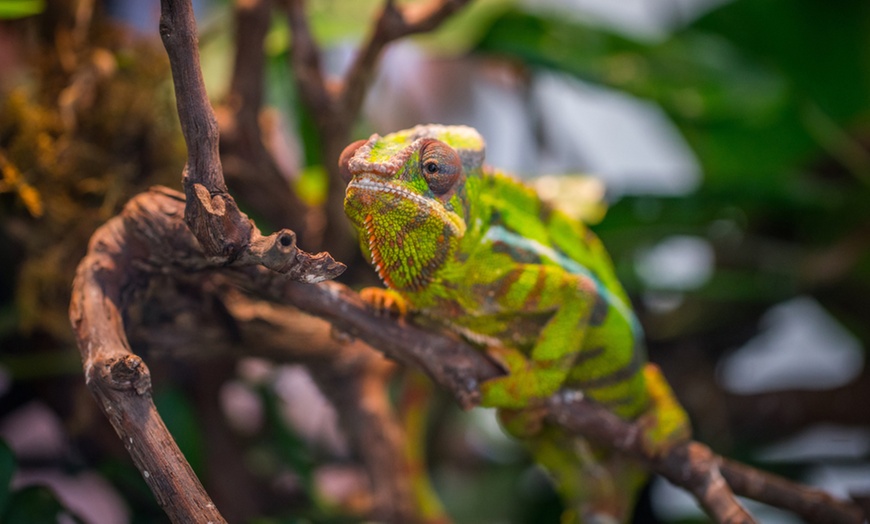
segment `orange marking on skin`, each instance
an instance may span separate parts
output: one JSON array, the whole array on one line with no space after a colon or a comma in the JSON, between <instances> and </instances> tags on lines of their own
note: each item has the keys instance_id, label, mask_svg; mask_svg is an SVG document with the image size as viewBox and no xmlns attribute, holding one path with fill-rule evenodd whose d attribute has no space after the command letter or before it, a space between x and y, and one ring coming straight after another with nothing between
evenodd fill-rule
<instances>
[{"instance_id":1,"label":"orange marking on skin","mask_svg":"<svg viewBox=\"0 0 870 524\"><path fill-rule=\"evenodd\" d=\"M376 236L374 231L373 218L371 214L367 214L364 220L365 227L369 235L369 249L372 255L372 260L376 266L376 270L379 276L386 285L391 288L395 288L394 284L385 270L382 258L376 242Z\"/></svg>"}]
</instances>

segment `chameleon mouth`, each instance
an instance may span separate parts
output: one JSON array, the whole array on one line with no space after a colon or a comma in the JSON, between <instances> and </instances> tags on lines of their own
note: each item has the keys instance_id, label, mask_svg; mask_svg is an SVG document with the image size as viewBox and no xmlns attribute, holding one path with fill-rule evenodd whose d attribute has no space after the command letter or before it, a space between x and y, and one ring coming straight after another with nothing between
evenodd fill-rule
<instances>
[{"instance_id":1,"label":"chameleon mouth","mask_svg":"<svg viewBox=\"0 0 870 524\"><path fill-rule=\"evenodd\" d=\"M437 203L437 199L430 199L393 184L376 180L366 177L355 177L348 185L348 190L354 189L362 191L394 195L404 200L409 201L419 208L423 208L427 213L438 217L440 221L448 226L454 236L462 237L466 229L464 222L456 216L445 210L443 206Z\"/></svg>"}]
</instances>

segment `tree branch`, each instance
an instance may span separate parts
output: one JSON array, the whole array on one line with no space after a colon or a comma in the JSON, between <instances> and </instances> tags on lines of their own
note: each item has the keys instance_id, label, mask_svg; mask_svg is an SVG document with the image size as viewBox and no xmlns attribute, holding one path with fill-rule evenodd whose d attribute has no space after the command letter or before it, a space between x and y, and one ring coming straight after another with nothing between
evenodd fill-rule
<instances>
[{"instance_id":1,"label":"tree branch","mask_svg":"<svg viewBox=\"0 0 870 524\"><path fill-rule=\"evenodd\" d=\"M124 218L119 216L112 219L95 233L90 244L88 254L79 265L73 285L70 317L82 356L86 382L101 409L113 426L160 504L174 523L225 522L178 448L158 414L152 400L150 373L144 362L131 352L124 331L122 305L125 301L124 293L134 287L140 273L133 267L131 253L148 253L150 240L139 241L127 234ZM186 230L178 220L175 231Z\"/></svg>"},{"instance_id":2,"label":"tree branch","mask_svg":"<svg viewBox=\"0 0 870 524\"><path fill-rule=\"evenodd\" d=\"M218 150L219 134L215 116L207 97L200 69L195 22L190 2L182 0L161 0L160 32L170 61L176 92L177 106L183 134L188 147L188 162L182 179L186 197L185 220L208 255L236 265L261 265L305 282L317 282L335 277L345 270L344 265L334 261L328 253L311 255L297 248L295 232L285 229L264 237L250 219L240 211L225 185Z\"/></svg>"},{"instance_id":3,"label":"tree branch","mask_svg":"<svg viewBox=\"0 0 870 524\"><path fill-rule=\"evenodd\" d=\"M450 16L468 4L470 0L433 0L404 7L397 7L393 0L386 1L374 26L374 30L360 50L342 82L338 101L338 105L344 113L356 116L359 112L366 93L375 76L377 62L384 49L390 42L406 36L430 31L436 28Z\"/></svg>"},{"instance_id":4,"label":"tree branch","mask_svg":"<svg viewBox=\"0 0 870 524\"><path fill-rule=\"evenodd\" d=\"M328 398L338 413L339 422L354 454L369 477L371 507L355 509L380 522L412 522L417 518L410 490L409 467L403 454L401 429L389 402L387 381L395 366L379 353L358 341L352 342L333 336L332 327L328 322L301 312L295 308L254 299L242 292L219 271L188 273L173 268L170 278L161 277L151 283L145 309L163 311L163 315L129 315L132 345L147 347L150 353L170 350L175 358L201 359L258 357L277 363L301 364L306 367L323 395ZM179 251L173 258L187 257L187 252ZM192 287L201 289L201 293L184 292Z\"/></svg>"},{"instance_id":5,"label":"tree branch","mask_svg":"<svg viewBox=\"0 0 870 524\"><path fill-rule=\"evenodd\" d=\"M99 289L105 281L115 282L118 289L131 289L136 281L128 273L134 269L157 273L197 271L214 267L180 219L184 203L181 195L166 189L156 188L133 199L119 217L114 218L95 233L88 256L82 263L75 283L71 314L83 353L87 376L91 377L94 368L118 359L114 353L98 358L91 353L105 345L99 341L116 341L110 345L122 356L129 356L118 306L122 297L116 295L107 299ZM799 486L787 481L722 459L700 443L687 443L660 457L649 455L639 443L640 427L622 420L601 406L573 396L557 395L548 405L550 420L577 434L644 461L652 470L696 494L707 511L719 521L732 522L745 518L745 513L733 500L728 484L738 493L766 503L794 511L809 522L861 522L861 510L853 502L837 500L818 490ZM460 404L466 408L475 405L479 397L478 384L503 372L478 350L448 334L436 333L374 315L355 293L334 281L306 286L260 266L233 269L228 275L256 296L291 305L327 321L341 331L356 337L401 362L423 369L442 387L451 392ZM99 389L95 394L114 413L124 412L125 400L111 400L121 404L107 404ZM158 499L166 498L164 486L152 484L152 489L161 490ZM115 254L99 266L93 262L106 256L106 252ZM131 253L111 247L117 241ZM136 438L139 434L131 426L126 431ZM137 244L125 243L127 237L139 239ZM97 377L88 381L96 384Z\"/></svg>"}]
</instances>

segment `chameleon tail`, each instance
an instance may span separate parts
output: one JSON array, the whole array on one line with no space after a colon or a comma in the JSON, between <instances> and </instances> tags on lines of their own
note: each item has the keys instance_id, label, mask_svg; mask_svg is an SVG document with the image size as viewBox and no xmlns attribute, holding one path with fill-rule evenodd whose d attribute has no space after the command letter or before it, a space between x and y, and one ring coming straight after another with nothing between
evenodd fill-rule
<instances>
[{"instance_id":1,"label":"chameleon tail","mask_svg":"<svg viewBox=\"0 0 870 524\"><path fill-rule=\"evenodd\" d=\"M411 482L412 493L419 518L419 522L427 524L445 524L451 522L429 480L425 454L428 416L433 390L431 382L427 376L417 370L409 369L405 373L399 400L399 411L405 435L404 452Z\"/></svg>"}]
</instances>

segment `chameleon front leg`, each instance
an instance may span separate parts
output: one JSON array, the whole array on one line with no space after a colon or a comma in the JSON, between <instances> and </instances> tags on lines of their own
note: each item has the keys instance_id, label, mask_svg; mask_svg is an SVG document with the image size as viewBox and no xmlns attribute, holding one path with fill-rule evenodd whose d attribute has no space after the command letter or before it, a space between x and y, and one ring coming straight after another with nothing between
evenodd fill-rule
<instances>
[{"instance_id":1,"label":"chameleon front leg","mask_svg":"<svg viewBox=\"0 0 870 524\"><path fill-rule=\"evenodd\" d=\"M490 353L507 368L508 375L487 381L481 385L481 405L489 407L510 408L524 408L538 400L549 397L560 389L568 376L577 357L583 349L583 344L592 308L596 300L596 285L589 277L566 272L561 267L531 264L519 266L495 283L502 295L495 297L503 309L525 313L553 313L544 326L528 356L514 349L503 347L490 348Z\"/></svg>"}]
</instances>

